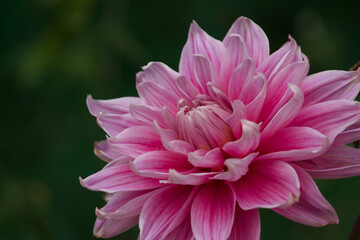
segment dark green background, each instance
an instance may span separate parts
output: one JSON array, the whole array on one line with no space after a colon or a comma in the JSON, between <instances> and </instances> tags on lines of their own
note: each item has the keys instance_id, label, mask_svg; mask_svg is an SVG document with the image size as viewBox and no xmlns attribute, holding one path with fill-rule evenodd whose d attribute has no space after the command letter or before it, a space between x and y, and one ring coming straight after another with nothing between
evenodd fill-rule
<instances>
[{"instance_id":1,"label":"dark green background","mask_svg":"<svg viewBox=\"0 0 360 240\"><path fill-rule=\"evenodd\" d=\"M311 72L333 69L349 69L360 57L359 3L319 1L297 1L292 4L285 1L250 2L236 1L179 1L65 0L0 0L0 13L1 128L0 197L0 240L22 239L27 240L48 239L61 240L92 239L92 227L95 219L94 209L103 205L101 194L84 189L79 185L78 176L85 177L101 168L105 164L93 155L93 141L104 139L105 135L87 111L85 101L87 94L91 93L94 98L111 98L135 95L135 73L150 61L162 61L177 70L181 50L186 40L188 28L193 19L212 36L221 40L234 20L240 16L247 16L260 25L268 35L272 52L280 47L290 34L296 39L310 60ZM339 180L326 180L318 181L321 191L337 210L340 218L340 225L321 228L308 227L287 220L268 210L262 210L262 239L346 239L360 208L360 177ZM136 239L137 230L133 229L115 239Z\"/></svg>"}]
</instances>

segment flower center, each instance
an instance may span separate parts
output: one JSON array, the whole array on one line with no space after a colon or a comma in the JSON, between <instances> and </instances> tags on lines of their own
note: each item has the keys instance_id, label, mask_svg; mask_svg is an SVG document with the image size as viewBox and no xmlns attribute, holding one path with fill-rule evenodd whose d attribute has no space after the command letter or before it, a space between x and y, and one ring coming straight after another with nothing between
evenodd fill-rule
<instances>
[{"instance_id":1,"label":"flower center","mask_svg":"<svg viewBox=\"0 0 360 240\"><path fill-rule=\"evenodd\" d=\"M201 96L190 102L183 99L179 100L178 105L179 110L176 117L179 135L181 139L186 141L194 146L195 148L208 150L222 146L229 141L233 141L234 137L231 129L226 122L226 120L232 113L223 108L213 100Z\"/></svg>"}]
</instances>

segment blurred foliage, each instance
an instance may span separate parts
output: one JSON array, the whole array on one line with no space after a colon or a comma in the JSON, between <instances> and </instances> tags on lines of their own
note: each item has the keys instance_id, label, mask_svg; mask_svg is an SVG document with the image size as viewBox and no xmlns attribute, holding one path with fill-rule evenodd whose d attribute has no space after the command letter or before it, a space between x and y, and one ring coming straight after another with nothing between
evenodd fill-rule
<instances>
[{"instance_id":1,"label":"blurred foliage","mask_svg":"<svg viewBox=\"0 0 360 240\"><path fill-rule=\"evenodd\" d=\"M265 2L225 0L221 1L188 1L174 2L162 0L151 1L141 0L132 1L120 0L1 0L0 5L0 66L2 89L2 112L1 123L3 127L1 142L3 155L0 166L0 240L91 239L95 205L100 207L104 204L100 193L90 192L79 185L77 176L86 176L100 169L104 164L92 154L92 141L106 138L104 133L97 126L95 120L87 112L85 101L86 95L90 93L96 98L110 98L135 95L135 73L149 61L162 61L177 70L180 53L186 39L188 26L194 18L211 36L221 39L236 18L243 15L252 19L261 26L268 35L272 52L287 41L287 35L291 34L302 47L303 52L310 58L311 73L328 69L348 69L360 58L358 14L359 3L322 1L269 1ZM360 210L360 177L318 182L319 188L339 213L340 225L321 228L308 227L290 221L268 210L262 210L262 239L345 239ZM135 239L138 230L135 228L115 239Z\"/></svg>"}]
</instances>

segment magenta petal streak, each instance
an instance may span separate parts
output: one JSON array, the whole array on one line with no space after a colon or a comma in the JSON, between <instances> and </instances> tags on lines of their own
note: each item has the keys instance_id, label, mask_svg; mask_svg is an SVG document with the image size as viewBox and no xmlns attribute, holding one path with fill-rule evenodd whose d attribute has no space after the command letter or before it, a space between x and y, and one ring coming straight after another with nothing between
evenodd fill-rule
<instances>
[{"instance_id":1,"label":"magenta petal streak","mask_svg":"<svg viewBox=\"0 0 360 240\"><path fill-rule=\"evenodd\" d=\"M345 71L331 70L313 74L308 76L309 62L294 39L289 36L288 42L270 55L268 38L261 28L248 18L240 17L231 27L222 42L208 35L195 21L191 24L186 43L181 54L178 72L159 62L150 62L136 76L136 86L140 97L126 97L109 100L95 100L89 95L86 101L90 112L107 135L106 140L95 142L94 153L108 164L102 170L84 179L80 178L81 185L91 190L105 192L107 204L96 211L97 218L94 228L94 236L104 238L111 238L138 224L140 229L139 240L155 240L160 239L175 240L260 240L260 208L268 208L285 217L297 222L312 226L322 226L339 222L334 209L317 188L313 178L331 179L356 176L360 175L360 151L349 144L360 139L360 102L354 101L360 89L360 71Z\"/></svg>"}]
</instances>

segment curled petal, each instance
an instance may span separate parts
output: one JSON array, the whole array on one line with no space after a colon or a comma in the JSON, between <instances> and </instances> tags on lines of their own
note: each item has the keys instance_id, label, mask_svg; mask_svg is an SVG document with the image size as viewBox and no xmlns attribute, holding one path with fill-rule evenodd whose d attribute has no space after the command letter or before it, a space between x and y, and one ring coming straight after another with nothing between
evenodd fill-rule
<instances>
[{"instance_id":1,"label":"curled petal","mask_svg":"<svg viewBox=\"0 0 360 240\"><path fill-rule=\"evenodd\" d=\"M180 173L173 169L169 169L169 179L165 181L166 180L161 180L161 183L168 183L184 185L200 185L209 182L211 177L212 177L218 173L219 172L196 172L192 171L188 173Z\"/></svg>"},{"instance_id":2,"label":"curled petal","mask_svg":"<svg viewBox=\"0 0 360 240\"><path fill-rule=\"evenodd\" d=\"M216 86L219 86L219 78L218 73L217 73L209 59L199 54L194 54L194 70L195 78L197 82L200 87L202 93L206 94L210 94L209 93L207 89L207 84L208 82L212 83Z\"/></svg>"},{"instance_id":3,"label":"curled petal","mask_svg":"<svg viewBox=\"0 0 360 240\"><path fill-rule=\"evenodd\" d=\"M249 19L245 17L240 17L233 24L225 37L223 41L224 44L228 49L231 42L231 34L237 34L241 36L244 42L248 56L254 59L257 66L265 60L269 55L269 44L267 36L259 26Z\"/></svg>"},{"instance_id":4,"label":"curled petal","mask_svg":"<svg viewBox=\"0 0 360 240\"><path fill-rule=\"evenodd\" d=\"M240 123L242 119L246 119L247 117L247 115L245 110L245 106L240 100L236 100L232 103L232 107L233 111L232 115L228 117L225 121L231 128L234 136L237 140L238 139L241 137L242 133L242 124L239 124L239 121Z\"/></svg>"},{"instance_id":5,"label":"curled petal","mask_svg":"<svg viewBox=\"0 0 360 240\"><path fill-rule=\"evenodd\" d=\"M203 240L211 239L218 240L227 239L230 235L234 217L235 209L235 197L233 191L228 186L223 183L215 181L207 184L202 187L194 200L191 210L191 221L194 237L197 239L205 239Z\"/></svg>"},{"instance_id":6,"label":"curled petal","mask_svg":"<svg viewBox=\"0 0 360 240\"><path fill-rule=\"evenodd\" d=\"M188 154L188 160L194 167L211 168L222 167L224 163L224 159L222 155L221 151L218 147L209 151L204 150L200 149L195 151Z\"/></svg>"},{"instance_id":7,"label":"curled petal","mask_svg":"<svg viewBox=\"0 0 360 240\"><path fill-rule=\"evenodd\" d=\"M129 114L124 114L120 115L114 114L108 114L100 112L99 112L97 116L97 122L100 127L110 136L113 137L117 135L127 128L140 125L140 123Z\"/></svg>"},{"instance_id":8,"label":"curled petal","mask_svg":"<svg viewBox=\"0 0 360 240\"><path fill-rule=\"evenodd\" d=\"M110 238L115 236L123 232L124 232L138 224L139 218L139 216L135 216L133 217L116 220L103 220L98 218L95 223L93 233L95 237L100 238Z\"/></svg>"},{"instance_id":9,"label":"curled petal","mask_svg":"<svg viewBox=\"0 0 360 240\"><path fill-rule=\"evenodd\" d=\"M253 122L249 121L245 119L241 119L242 133L241 137L238 140L231 142L226 143L223 148L226 153L233 157L240 158L244 157L245 156L249 153L253 151L258 147L260 139L260 136L259 125Z\"/></svg>"},{"instance_id":10,"label":"curled petal","mask_svg":"<svg viewBox=\"0 0 360 240\"><path fill-rule=\"evenodd\" d=\"M338 218L336 213L334 209L326 200L322 195L317 187L315 183L310 176L305 171L298 167L294 166L295 169L299 177L300 183L300 197L298 202L286 208L278 208L272 209L276 212L285 217L297 222L308 225L317 227L324 226L328 224L338 224Z\"/></svg>"},{"instance_id":11,"label":"curled petal","mask_svg":"<svg viewBox=\"0 0 360 240\"><path fill-rule=\"evenodd\" d=\"M144 125L152 126L154 120L156 120L161 127L166 128L167 128L167 123L163 120L162 111L161 109L154 107L153 107L146 105L130 105L129 110L131 116L139 122L140 122Z\"/></svg>"},{"instance_id":12,"label":"curled petal","mask_svg":"<svg viewBox=\"0 0 360 240\"><path fill-rule=\"evenodd\" d=\"M141 99L137 97L126 97L108 100L95 100L90 96L92 95L88 95L86 102L89 110L92 115L95 116L100 112L112 114L124 114L129 113L129 108L130 104L141 104Z\"/></svg>"},{"instance_id":13,"label":"curled petal","mask_svg":"<svg viewBox=\"0 0 360 240\"><path fill-rule=\"evenodd\" d=\"M111 162L113 160L117 159L122 158L123 154L119 153L120 152L115 151L111 148L109 146L107 142L108 141L100 141L94 143L94 151L95 155L99 157L101 159L107 162ZM126 162L130 161L127 158Z\"/></svg>"},{"instance_id":14,"label":"curled petal","mask_svg":"<svg viewBox=\"0 0 360 240\"><path fill-rule=\"evenodd\" d=\"M241 178L236 182L231 182L229 184L235 192L237 201L242 209L247 210L258 208L272 208L290 204L297 200L299 196L300 183L296 172L289 164L279 161L253 161L247 174Z\"/></svg>"}]
</instances>

